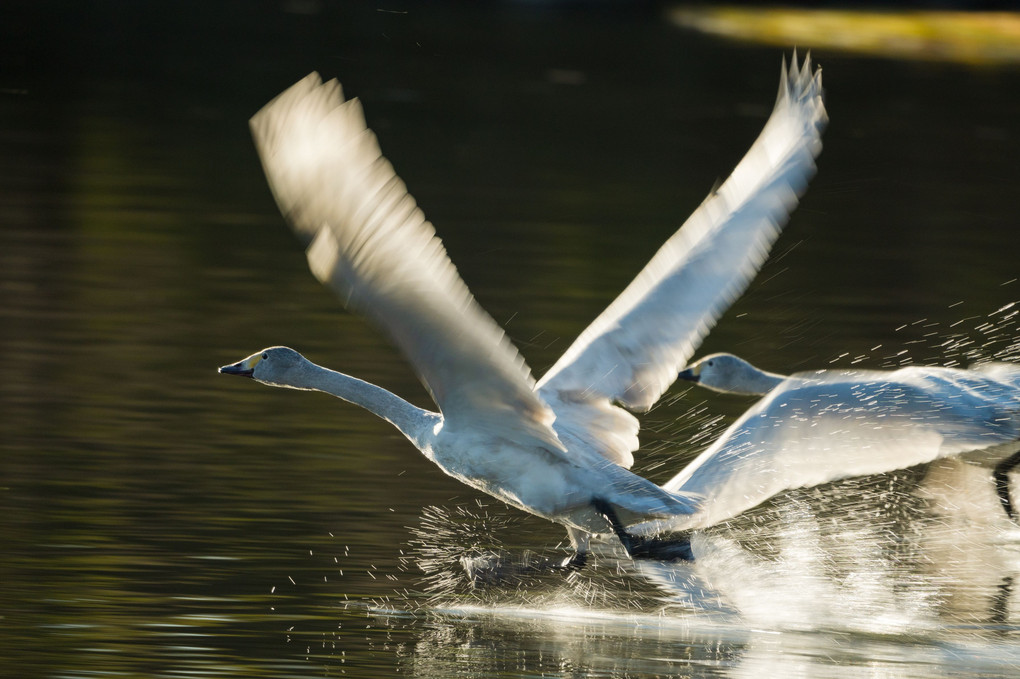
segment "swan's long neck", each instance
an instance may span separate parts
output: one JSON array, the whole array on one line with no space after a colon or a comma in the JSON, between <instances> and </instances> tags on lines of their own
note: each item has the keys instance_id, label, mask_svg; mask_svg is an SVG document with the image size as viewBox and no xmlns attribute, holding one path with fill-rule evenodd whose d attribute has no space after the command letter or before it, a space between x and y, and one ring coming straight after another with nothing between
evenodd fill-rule
<instances>
[{"instance_id":1,"label":"swan's long neck","mask_svg":"<svg viewBox=\"0 0 1020 679\"><path fill-rule=\"evenodd\" d=\"M392 424L423 452L430 454L428 448L436 427L441 421L441 415L417 407L388 391L371 383L304 361L301 368L292 372L287 387L322 391L364 408Z\"/></svg>"},{"instance_id":2,"label":"swan's long neck","mask_svg":"<svg viewBox=\"0 0 1020 679\"><path fill-rule=\"evenodd\" d=\"M729 394L750 395L763 396L783 382L787 377L782 375L761 370L743 360L732 357L732 362L719 367L703 368L698 380L698 384L714 391Z\"/></svg>"},{"instance_id":3,"label":"swan's long neck","mask_svg":"<svg viewBox=\"0 0 1020 679\"><path fill-rule=\"evenodd\" d=\"M761 370L753 367L743 375L744 379L741 381L739 393L762 396L766 394L776 387L786 379L786 376Z\"/></svg>"}]
</instances>

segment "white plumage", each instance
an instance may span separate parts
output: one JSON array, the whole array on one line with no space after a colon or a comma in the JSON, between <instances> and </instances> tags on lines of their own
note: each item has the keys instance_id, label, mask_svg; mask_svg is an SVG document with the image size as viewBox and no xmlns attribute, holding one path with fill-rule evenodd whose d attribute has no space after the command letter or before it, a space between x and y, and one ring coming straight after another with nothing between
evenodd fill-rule
<instances>
[{"instance_id":1,"label":"white plumage","mask_svg":"<svg viewBox=\"0 0 1020 679\"><path fill-rule=\"evenodd\" d=\"M669 491L705 495L705 500L694 514L635 528L638 532L694 529L722 522L787 489L812 486L845 478L883 473L953 456L997 470L996 485L1003 487L1014 454L1020 449L1020 365L993 362L970 369L912 366L891 371L871 370L823 370L799 372L789 377L762 371L732 354L712 354L694 363L679 376L720 392L765 395L728 428L710 447L664 486ZM1011 512L1008 487L999 491L1006 509Z\"/></svg>"},{"instance_id":2,"label":"white plumage","mask_svg":"<svg viewBox=\"0 0 1020 679\"><path fill-rule=\"evenodd\" d=\"M498 325L480 308L455 270L433 228L381 153L356 99L344 101L339 84L311 74L274 99L252 118L251 127L270 187L288 224L307 242L309 267L349 308L373 319L402 351L440 409L438 413L424 411L375 386L310 363L294 351L278 347L262 351L220 371L251 376L267 384L324 391L360 405L391 422L445 472L512 505L565 525L579 554L584 557L589 533L610 530L606 509L627 523L693 513L699 498L667 491L628 471L638 444L638 421L627 409L644 411L661 396L717 318L748 285L812 175L826 119L819 72L813 73L808 59L799 67L795 56L788 73L784 64L777 102L765 128L728 180L712 193L629 286L580 337L537 385L525 363Z\"/></svg>"}]
</instances>

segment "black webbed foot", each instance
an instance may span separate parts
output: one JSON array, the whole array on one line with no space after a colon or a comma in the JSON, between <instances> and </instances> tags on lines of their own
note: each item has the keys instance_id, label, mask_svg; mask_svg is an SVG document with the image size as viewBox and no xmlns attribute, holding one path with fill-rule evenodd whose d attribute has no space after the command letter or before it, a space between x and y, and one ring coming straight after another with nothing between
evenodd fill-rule
<instances>
[{"instance_id":1,"label":"black webbed foot","mask_svg":"<svg viewBox=\"0 0 1020 679\"><path fill-rule=\"evenodd\" d=\"M998 463L994 468L993 475L996 491L1004 510L1012 520L1018 521L1018 517L1016 509L1011 499L1010 490L1009 475L1012 470L1020 464L1020 450L1006 459Z\"/></svg>"},{"instance_id":2,"label":"black webbed foot","mask_svg":"<svg viewBox=\"0 0 1020 679\"><path fill-rule=\"evenodd\" d=\"M668 561L675 561L680 560L693 561L694 557L689 537L685 535L670 539L642 537L628 533L625 527L610 504L601 498L595 498L592 502L595 509L609 521L615 533L629 555L635 559L641 558Z\"/></svg>"},{"instance_id":3,"label":"black webbed foot","mask_svg":"<svg viewBox=\"0 0 1020 679\"><path fill-rule=\"evenodd\" d=\"M694 561L694 556L688 536L683 536L670 539L637 537L638 543L633 545L630 553L633 558L640 558L667 561Z\"/></svg>"}]
</instances>

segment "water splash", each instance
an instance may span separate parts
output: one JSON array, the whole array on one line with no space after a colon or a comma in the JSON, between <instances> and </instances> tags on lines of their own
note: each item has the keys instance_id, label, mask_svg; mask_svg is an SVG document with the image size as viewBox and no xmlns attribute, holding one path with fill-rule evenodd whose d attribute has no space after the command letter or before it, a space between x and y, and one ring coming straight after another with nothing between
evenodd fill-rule
<instances>
[{"instance_id":1,"label":"water splash","mask_svg":"<svg viewBox=\"0 0 1020 679\"><path fill-rule=\"evenodd\" d=\"M874 346L869 352L853 356L846 352L830 359L830 364L840 364L848 359L851 365L873 362L880 368L895 368L917 364L937 365L947 367L963 367L990 361L1020 361L1020 300L1002 305L990 312L966 315L947 325L924 317L901 325L894 330L905 334L905 338L899 347ZM964 302L955 302L950 308L962 306Z\"/></svg>"},{"instance_id":2,"label":"water splash","mask_svg":"<svg viewBox=\"0 0 1020 679\"><path fill-rule=\"evenodd\" d=\"M540 552L532 551L546 526L542 521L525 515L492 511L482 505L459 505L452 507L431 506L423 508L418 525L408 527L411 537L401 561L404 570L420 572L420 585L425 606L433 608L468 605L508 609L539 608L546 610L578 609L612 611L646 611L661 608L661 597L654 587L633 576L633 566L615 540L593 544L587 566L579 571L521 569L488 582L473 581L464 568L464 560L498 557L513 565L524 566L548 559L558 561L569 554L569 546L555 543Z\"/></svg>"}]
</instances>

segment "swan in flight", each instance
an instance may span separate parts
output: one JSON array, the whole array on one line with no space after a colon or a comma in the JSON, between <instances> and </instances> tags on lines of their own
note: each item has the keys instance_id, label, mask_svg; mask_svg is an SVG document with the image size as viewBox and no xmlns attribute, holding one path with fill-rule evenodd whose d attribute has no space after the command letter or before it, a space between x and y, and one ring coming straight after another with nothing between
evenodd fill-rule
<instances>
[{"instance_id":1,"label":"swan in flight","mask_svg":"<svg viewBox=\"0 0 1020 679\"><path fill-rule=\"evenodd\" d=\"M783 490L813 486L840 479L888 472L951 456L992 468L996 489L1005 511L1014 519L1018 517L1009 494L1008 474L1020 461L1020 364L988 363L969 369L913 366L892 370L853 370L833 369L801 372L788 376L763 371L733 354L720 353L703 357L679 373L679 377L719 392L763 396L687 467L662 486L672 492L706 496L696 512L680 518L635 527L634 531L689 530L719 523L757 505Z\"/></svg>"},{"instance_id":2,"label":"swan in flight","mask_svg":"<svg viewBox=\"0 0 1020 679\"><path fill-rule=\"evenodd\" d=\"M220 373L250 377L270 386L322 391L363 407L390 422L445 473L510 505L566 526L574 552L562 565L579 569L584 564L591 534L616 532L631 556L668 557L687 555L688 543L630 536L626 525L696 513L700 497L668 491L630 471L640 423L630 411L646 412L669 386L721 313L742 293L759 268L814 172L826 120L820 71L812 70L809 55L800 66L795 55L788 71L784 62L776 104L760 135L726 181L714 191L663 246L620 296L588 327L538 383L500 327L478 305L459 276L432 227L381 152L356 99L344 100L339 83L310 74L274 99L251 119L253 135L273 196L290 226L306 243L308 264L319 281L336 292L347 308L362 314L380 326L406 357L439 408L428 412L377 386L316 365L288 347L271 347L220 369Z\"/></svg>"}]
</instances>

